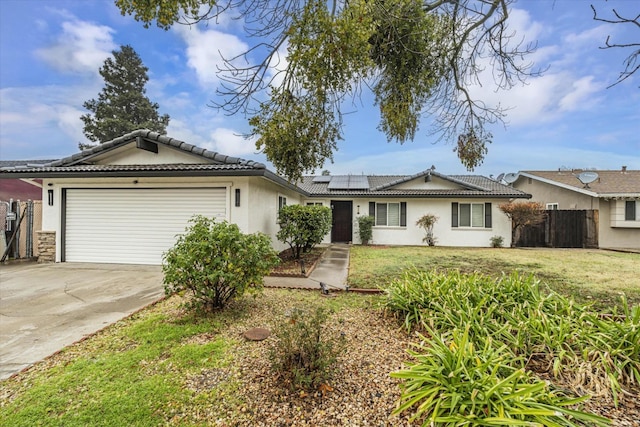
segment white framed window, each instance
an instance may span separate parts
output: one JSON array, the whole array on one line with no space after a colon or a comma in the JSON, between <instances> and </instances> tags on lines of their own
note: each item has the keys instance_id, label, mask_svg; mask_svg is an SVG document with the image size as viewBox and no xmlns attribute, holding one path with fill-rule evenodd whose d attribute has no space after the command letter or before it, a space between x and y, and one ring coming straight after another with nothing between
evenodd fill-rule
<instances>
[{"instance_id":1,"label":"white framed window","mask_svg":"<svg viewBox=\"0 0 640 427\"><path fill-rule=\"evenodd\" d=\"M636 201L632 200L630 200L625 201L625 221L636 221L638 218L638 204Z\"/></svg>"},{"instance_id":2,"label":"white framed window","mask_svg":"<svg viewBox=\"0 0 640 427\"><path fill-rule=\"evenodd\" d=\"M452 227L457 228L492 228L492 222L491 211L492 207L491 203L462 203L452 202Z\"/></svg>"},{"instance_id":3,"label":"white framed window","mask_svg":"<svg viewBox=\"0 0 640 427\"><path fill-rule=\"evenodd\" d=\"M282 209L282 207L286 206L287 204L287 199L285 196L279 195L278 198L278 211Z\"/></svg>"},{"instance_id":4,"label":"white framed window","mask_svg":"<svg viewBox=\"0 0 640 427\"><path fill-rule=\"evenodd\" d=\"M559 207L558 203L546 203L546 210L558 210L559 208Z\"/></svg>"},{"instance_id":5,"label":"white framed window","mask_svg":"<svg viewBox=\"0 0 640 427\"><path fill-rule=\"evenodd\" d=\"M375 226L402 227L406 227L406 202L380 203L370 202L369 215L375 217Z\"/></svg>"}]
</instances>

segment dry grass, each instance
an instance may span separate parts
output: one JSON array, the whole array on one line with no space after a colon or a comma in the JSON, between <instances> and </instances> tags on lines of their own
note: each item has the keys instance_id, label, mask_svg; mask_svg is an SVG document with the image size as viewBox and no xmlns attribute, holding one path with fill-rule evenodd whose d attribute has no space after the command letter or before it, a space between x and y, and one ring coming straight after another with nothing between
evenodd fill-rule
<instances>
[{"instance_id":1,"label":"dry grass","mask_svg":"<svg viewBox=\"0 0 640 427\"><path fill-rule=\"evenodd\" d=\"M353 287L366 288L375 288L384 286L408 268L431 269L442 271L456 269L466 273L477 271L495 277L515 270L527 274L531 273L558 292L572 297L581 302L595 301L600 308L620 303L620 294L625 294L630 304L640 304L640 254L587 249L471 248L431 247L398 247L354 246L351 251L349 284Z\"/></svg>"}]
</instances>

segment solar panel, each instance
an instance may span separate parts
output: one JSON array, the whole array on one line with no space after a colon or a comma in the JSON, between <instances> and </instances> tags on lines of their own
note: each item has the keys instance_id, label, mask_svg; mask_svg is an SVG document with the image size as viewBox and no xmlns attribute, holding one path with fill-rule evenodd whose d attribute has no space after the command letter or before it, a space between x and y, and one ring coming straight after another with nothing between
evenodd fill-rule
<instances>
[{"instance_id":1,"label":"solar panel","mask_svg":"<svg viewBox=\"0 0 640 427\"><path fill-rule=\"evenodd\" d=\"M346 176L332 176L327 188L330 190L365 190L369 189L369 185L368 178L363 175L348 175Z\"/></svg>"},{"instance_id":2,"label":"solar panel","mask_svg":"<svg viewBox=\"0 0 640 427\"><path fill-rule=\"evenodd\" d=\"M367 176L361 175L354 175L348 177L350 178L349 185L348 189L363 190L369 189L369 184Z\"/></svg>"},{"instance_id":3,"label":"solar panel","mask_svg":"<svg viewBox=\"0 0 640 427\"><path fill-rule=\"evenodd\" d=\"M327 188L331 190L336 190L340 189L341 190L348 189L349 181L349 176L332 176L329 184Z\"/></svg>"},{"instance_id":4,"label":"solar panel","mask_svg":"<svg viewBox=\"0 0 640 427\"><path fill-rule=\"evenodd\" d=\"M313 178L313 183L328 183L331 181L332 177L333 176L327 175L320 175L322 176L317 176Z\"/></svg>"}]
</instances>

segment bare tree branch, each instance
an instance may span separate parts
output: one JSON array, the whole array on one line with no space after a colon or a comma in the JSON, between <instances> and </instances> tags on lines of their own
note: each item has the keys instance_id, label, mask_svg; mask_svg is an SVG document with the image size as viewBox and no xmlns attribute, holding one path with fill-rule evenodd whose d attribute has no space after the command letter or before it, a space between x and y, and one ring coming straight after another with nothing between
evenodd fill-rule
<instances>
[{"instance_id":1,"label":"bare tree branch","mask_svg":"<svg viewBox=\"0 0 640 427\"><path fill-rule=\"evenodd\" d=\"M619 74L618 79L606 88L610 88L624 81L630 77L640 69L640 64L638 60L640 56L640 43L633 42L629 43L617 43L611 42L611 37L609 34L605 41L605 45L600 47L600 49L620 48L618 49L639 48L631 51L623 62L624 68ZM597 11L592 3L590 6L593 12L593 19L596 21L612 24L629 24L634 25L640 29L640 13L634 18L623 17L616 9L611 9L615 19L609 19L599 16Z\"/></svg>"}]
</instances>

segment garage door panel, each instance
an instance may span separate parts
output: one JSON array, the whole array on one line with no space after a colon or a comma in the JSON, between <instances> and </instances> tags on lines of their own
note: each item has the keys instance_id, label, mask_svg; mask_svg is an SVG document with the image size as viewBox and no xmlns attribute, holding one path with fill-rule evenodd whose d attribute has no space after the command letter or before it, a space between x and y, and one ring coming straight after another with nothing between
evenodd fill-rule
<instances>
[{"instance_id":1,"label":"garage door panel","mask_svg":"<svg viewBox=\"0 0 640 427\"><path fill-rule=\"evenodd\" d=\"M161 264L162 254L174 244L178 235L184 233L190 218L197 213L210 217L226 218L226 188L167 188L137 189L68 189L66 197L65 262L96 262L142 264Z\"/></svg>"}]
</instances>

